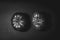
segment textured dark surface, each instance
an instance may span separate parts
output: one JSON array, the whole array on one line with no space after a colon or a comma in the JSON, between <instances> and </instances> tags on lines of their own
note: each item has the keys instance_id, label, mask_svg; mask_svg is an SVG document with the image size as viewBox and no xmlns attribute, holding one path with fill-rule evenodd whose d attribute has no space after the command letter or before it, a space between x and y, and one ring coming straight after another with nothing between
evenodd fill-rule
<instances>
[{"instance_id":1,"label":"textured dark surface","mask_svg":"<svg viewBox=\"0 0 60 40\"><path fill-rule=\"evenodd\" d=\"M19 12L21 13L15 12L17 13L14 13L11 20L11 24L13 28L17 31L24 32L28 31L30 29L31 25L30 15L27 13ZM16 15L18 15L22 16L22 20L26 21L25 22L24 27L19 28L15 28L13 25L13 21L12 21L14 16Z\"/></svg>"},{"instance_id":2,"label":"textured dark surface","mask_svg":"<svg viewBox=\"0 0 60 40\"><path fill-rule=\"evenodd\" d=\"M56 4L55 5L50 2L32 2L32 3L31 2L0 2L0 40L13 40L14 39L14 40L53 40L56 39L56 19L57 17L56 17L56 14L57 12L56 12L56 8L55 7ZM51 27L50 30L47 31L39 31L32 29L33 26L31 28L28 32L18 32L18 31L16 31L12 28L12 26L11 26L11 18L13 14L16 12L27 12L30 15L30 17L32 17L32 13L37 10L44 12L43 11L48 13L51 14L52 18L51 20L52 20L52 23L53 25L52 26L49 24ZM48 20L50 20L48 19ZM50 21L49 21L50 22Z\"/></svg>"}]
</instances>

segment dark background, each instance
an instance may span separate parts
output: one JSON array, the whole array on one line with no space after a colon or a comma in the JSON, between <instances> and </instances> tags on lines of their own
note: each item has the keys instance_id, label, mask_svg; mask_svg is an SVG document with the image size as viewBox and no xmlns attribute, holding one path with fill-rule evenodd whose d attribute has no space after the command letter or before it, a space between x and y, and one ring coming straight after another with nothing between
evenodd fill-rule
<instances>
[{"instance_id":1,"label":"dark background","mask_svg":"<svg viewBox=\"0 0 60 40\"><path fill-rule=\"evenodd\" d=\"M56 31L57 27L56 28L57 24L56 26L57 22L57 16L58 8L57 10L58 6L57 8L58 4L57 6L58 2L56 5L56 2L47 1L49 2L45 1L44 2L42 1L43 2L39 1L31 1L33 2L25 1L26 2L22 1L21 2L19 1L0 1L0 40L14 40L12 39L16 40L20 39L18 40L52 40L57 39L58 35L57 37L58 33L57 35L58 32ZM47 31L42 32L44 31L36 31L31 28L28 32L19 32L13 29L11 25L11 19L12 15L16 12L27 12L31 17L34 10L35 12L35 10L44 11L48 13L49 12L52 16L53 20L52 18L52 23L53 25L51 29Z\"/></svg>"}]
</instances>

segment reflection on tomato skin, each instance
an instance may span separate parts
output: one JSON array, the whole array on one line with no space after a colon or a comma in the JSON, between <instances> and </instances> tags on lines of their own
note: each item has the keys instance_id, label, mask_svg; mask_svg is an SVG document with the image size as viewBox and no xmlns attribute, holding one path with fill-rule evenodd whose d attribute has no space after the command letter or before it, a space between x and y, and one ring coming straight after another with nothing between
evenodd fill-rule
<instances>
[{"instance_id":1,"label":"reflection on tomato skin","mask_svg":"<svg viewBox=\"0 0 60 40\"><path fill-rule=\"evenodd\" d=\"M39 12L35 12L37 13L33 12L33 14L32 21L35 20L35 21L35 22L32 22L32 24L34 25L33 28L33 29L43 31L47 31L51 29L52 25L52 18L51 14L43 11ZM34 19L33 19L35 14L39 14L39 18L43 20L42 25L39 26L41 27L36 27L36 25L36 20L35 19L37 18ZM39 25L39 24L38 23L38 25ZM35 24L34 24L34 23L35 23Z\"/></svg>"}]
</instances>

